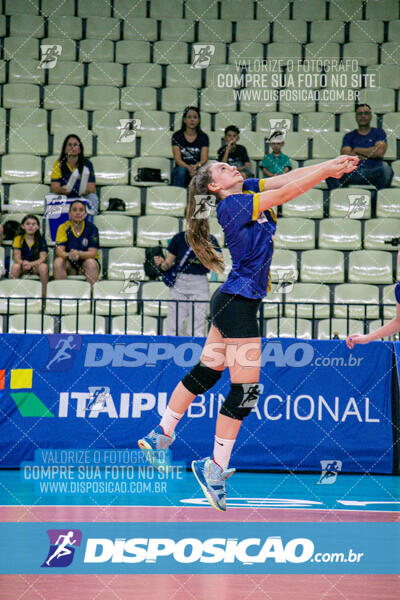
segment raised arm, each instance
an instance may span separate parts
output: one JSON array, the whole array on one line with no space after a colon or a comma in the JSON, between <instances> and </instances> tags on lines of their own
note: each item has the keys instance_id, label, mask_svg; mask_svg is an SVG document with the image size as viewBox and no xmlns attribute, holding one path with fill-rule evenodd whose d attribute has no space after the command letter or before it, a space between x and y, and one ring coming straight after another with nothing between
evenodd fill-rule
<instances>
[{"instance_id":1,"label":"raised arm","mask_svg":"<svg viewBox=\"0 0 400 600\"><path fill-rule=\"evenodd\" d=\"M367 344L372 341L383 338L392 336L394 334L400 331L400 306L397 302L396 307L396 317L390 321L386 324L374 331L364 335L356 334L351 335L347 337L346 343L349 348L353 349L356 344Z\"/></svg>"},{"instance_id":2,"label":"raised arm","mask_svg":"<svg viewBox=\"0 0 400 600\"><path fill-rule=\"evenodd\" d=\"M259 210L261 212L275 206L281 205L298 196L307 191L328 177L340 178L345 173L351 172L356 169L359 159L355 157L339 156L339 157L316 166L318 168L310 170L298 169L304 173L303 177L298 178L290 182L276 190L268 190L259 194L260 199Z\"/></svg>"}]
</instances>

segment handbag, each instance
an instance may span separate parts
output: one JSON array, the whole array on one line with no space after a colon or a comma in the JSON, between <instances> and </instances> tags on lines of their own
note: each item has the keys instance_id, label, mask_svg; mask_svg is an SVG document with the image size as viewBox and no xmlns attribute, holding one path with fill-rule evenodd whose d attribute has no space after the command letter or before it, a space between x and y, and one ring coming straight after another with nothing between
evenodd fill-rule
<instances>
[{"instance_id":1,"label":"handbag","mask_svg":"<svg viewBox=\"0 0 400 600\"><path fill-rule=\"evenodd\" d=\"M158 182L162 183L168 180L163 179L161 175L161 169L146 167L142 168L138 168L137 174L134 179L138 182Z\"/></svg>"},{"instance_id":2,"label":"handbag","mask_svg":"<svg viewBox=\"0 0 400 600\"><path fill-rule=\"evenodd\" d=\"M159 241L159 245L155 247L150 247L145 249L145 260L144 267L145 275L151 280L158 280L162 276L163 272L154 262L154 257L159 256L164 257L163 249Z\"/></svg>"},{"instance_id":3,"label":"handbag","mask_svg":"<svg viewBox=\"0 0 400 600\"><path fill-rule=\"evenodd\" d=\"M163 283L169 287L173 287L175 285L177 276L181 270L189 255L192 249L189 247L182 259L178 265L174 265L167 271L165 271L162 279Z\"/></svg>"}]
</instances>

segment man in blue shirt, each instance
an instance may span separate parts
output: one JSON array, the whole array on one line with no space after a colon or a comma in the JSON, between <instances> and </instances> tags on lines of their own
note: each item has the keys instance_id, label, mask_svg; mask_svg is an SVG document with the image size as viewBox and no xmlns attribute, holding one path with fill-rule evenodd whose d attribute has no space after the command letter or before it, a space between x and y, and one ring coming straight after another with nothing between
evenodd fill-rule
<instances>
[{"instance_id":1,"label":"man in blue shirt","mask_svg":"<svg viewBox=\"0 0 400 600\"><path fill-rule=\"evenodd\" d=\"M390 186L393 175L393 171L391 167L383 163L383 158L387 148L386 135L383 129L370 126L372 115L371 107L367 104L359 104L356 109L356 120L359 128L346 134L343 139L341 153L359 157L360 161L356 170L351 173L346 174L340 179L328 178L326 181L330 190L350 184L359 185L374 185L378 190Z\"/></svg>"}]
</instances>

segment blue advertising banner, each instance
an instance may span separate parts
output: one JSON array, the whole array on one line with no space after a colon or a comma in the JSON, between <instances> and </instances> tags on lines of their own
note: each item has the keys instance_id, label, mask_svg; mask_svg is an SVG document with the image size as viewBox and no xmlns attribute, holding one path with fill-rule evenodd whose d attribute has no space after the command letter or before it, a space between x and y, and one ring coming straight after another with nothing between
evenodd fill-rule
<instances>
[{"instance_id":1,"label":"blue advertising banner","mask_svg":"<svg viewBox=\"0 0 400 600\"><path fill-rule=\"evenodd\" d=\"M108 449L136 448L136 441L157 424L177 383L200 358L204 340L194 338L94 335L22 335L2 334L1 339L0 390L0 467L19 467L22 461L33 461L35 450L49 448ZM263 341L259 404L243 422L232 457L232 465L239 468L305 471L329 470L333 464L336 471L392 473L393 453L391 380L393 343L386 342L374 343L349 351L343 341L314 341L278 339ZM207 393L196 398L177 428L177 439L173 446L173 460L189 465L193 459L209 455L212 451L216 417L231 385L227 368L218 384Z\"/></svg>"}]
</instances>

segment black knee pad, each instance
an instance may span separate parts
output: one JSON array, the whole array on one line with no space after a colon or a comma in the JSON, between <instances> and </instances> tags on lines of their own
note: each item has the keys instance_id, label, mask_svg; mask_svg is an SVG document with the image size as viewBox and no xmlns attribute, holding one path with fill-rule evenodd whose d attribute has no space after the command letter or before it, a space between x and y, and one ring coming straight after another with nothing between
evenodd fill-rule
<instances>
[{"instance_id":1,"label":"black knee pad","mask_svg":"<svg viewBox=\"0 0 400 600\"><path fill-rule=\"evenodd\" d=\"M242 384L232 383L230 391L223 404L220 411L220 414L224 415L237 420L243 420L257 404L260 392L260 387L258 383L248 383Z\"/></svg>"},{"instance_id":2,"label":"black knee pad","mask_svg":"<svg viewBox=\"0 0 400 600\"><path fill-rule=\"evenodd\" d=\"M192 369L189 373L186 374L182 380L182 384L192 393L197 395L202 394L212 388L222 376L222 371L218 371L210 368L199 361Z\"/></svg>"}]
</instances>

